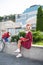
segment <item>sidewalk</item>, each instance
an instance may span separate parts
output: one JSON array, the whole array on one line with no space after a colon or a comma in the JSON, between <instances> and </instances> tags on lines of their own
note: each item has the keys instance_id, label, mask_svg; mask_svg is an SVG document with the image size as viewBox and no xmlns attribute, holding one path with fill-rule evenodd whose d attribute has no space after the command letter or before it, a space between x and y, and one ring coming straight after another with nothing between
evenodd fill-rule
<instances>
[{"instance_id":1,"label":"sidewalk","mask_svg":"<svg viewBox=\"0 0 43 65\"><path fill-rule=\"evenodd\" d=\"M35 46L33 45L30 49L26 49L22 47L21 50L22 55L23 53L23 57L33 59L37 60L41 61L39 60L43 61L43 47L39 46ZM15 55L16 55L18 54L14 52L17 48L17 43L14 42L9 44L8 42L5 46L4 52L8 54Z\"/></svg>"},{"instance_id":2,"label":"sidewalk","mask_svg":"<svg viewBox=\"0 0 43 65\"><path fill-rule=\"evenodd\" d=\"M29 58L23 58L25 57L19 58L17 58L13 55L8 54L4 53L0 53L0 65L43 65L43 61L34 60Z\"/></svg>"}]
</instances>

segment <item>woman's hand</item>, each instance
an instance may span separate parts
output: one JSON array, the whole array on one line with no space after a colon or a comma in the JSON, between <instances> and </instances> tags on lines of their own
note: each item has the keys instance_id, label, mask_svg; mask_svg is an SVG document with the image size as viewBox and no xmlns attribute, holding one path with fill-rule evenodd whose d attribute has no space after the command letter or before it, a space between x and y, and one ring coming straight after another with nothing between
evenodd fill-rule
<instances>
[{"instance_id":1,"label":"woman's hand","mask_svg":"<svg viewBox=\"0 0 43 65\"><path fill-rule=\"evenodd\" d=\"M29 40L30 39L27 39L23 40L23 42L25 42Z\"/></svg>"}]
</instances>

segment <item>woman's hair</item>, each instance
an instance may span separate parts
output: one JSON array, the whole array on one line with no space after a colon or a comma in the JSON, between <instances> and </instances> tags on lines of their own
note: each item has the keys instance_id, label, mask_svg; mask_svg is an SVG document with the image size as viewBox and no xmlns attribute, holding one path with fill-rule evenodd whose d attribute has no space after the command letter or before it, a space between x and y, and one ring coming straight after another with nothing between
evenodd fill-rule
<instances>
[{"instance_id":1,"label":"woman's hair","mask_svg":"<svg viewBox=\"0 0 43 65\"><path fill-rule=\"evenodd\" d=\"M30 24L25 25L30 27L31 30L31 24Z\"/></svg>"},{"instance_id":2,"label":"woman's hair","mask_svg":"<svg viewBox=\"0 0 43 65\"><path fill-rule=\"evenodd\" d=\"M31 26L31 24L27 24L26 26Z\"/></svg>"}]
</instances>

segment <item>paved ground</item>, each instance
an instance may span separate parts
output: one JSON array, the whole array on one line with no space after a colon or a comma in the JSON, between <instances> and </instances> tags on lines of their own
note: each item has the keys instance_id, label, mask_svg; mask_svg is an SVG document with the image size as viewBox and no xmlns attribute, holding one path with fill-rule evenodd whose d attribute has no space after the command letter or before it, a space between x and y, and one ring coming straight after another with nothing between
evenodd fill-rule
<instances>
[{"instance_id":1,"label":"paved ground","mask_svg":"<svg viewBox=\"0 0 43 65\"><path fill-rule=\"evenodd\" d=\"M16 58L14 55L10 55L5 53L0 53L0 65L43 65L43 61L40 61L27 58L22 58L24 57L20 58Z\"/></svg>"}]
</instances>

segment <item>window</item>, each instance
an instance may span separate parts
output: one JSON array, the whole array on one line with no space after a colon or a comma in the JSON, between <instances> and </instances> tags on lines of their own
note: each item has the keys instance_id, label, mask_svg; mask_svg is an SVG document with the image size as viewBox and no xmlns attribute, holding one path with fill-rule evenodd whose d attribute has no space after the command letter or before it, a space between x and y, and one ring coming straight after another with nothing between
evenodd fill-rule
<instances>
[{"instance_id":1,"label":"window","mask_svg":"<svg viewBox=\"0 0 43 65\"><path fill-rule=\"evenodd\" d=\"M17 16L17 18L20 18L21 17L19 13Z\"/></svg>"}]
</instances>

